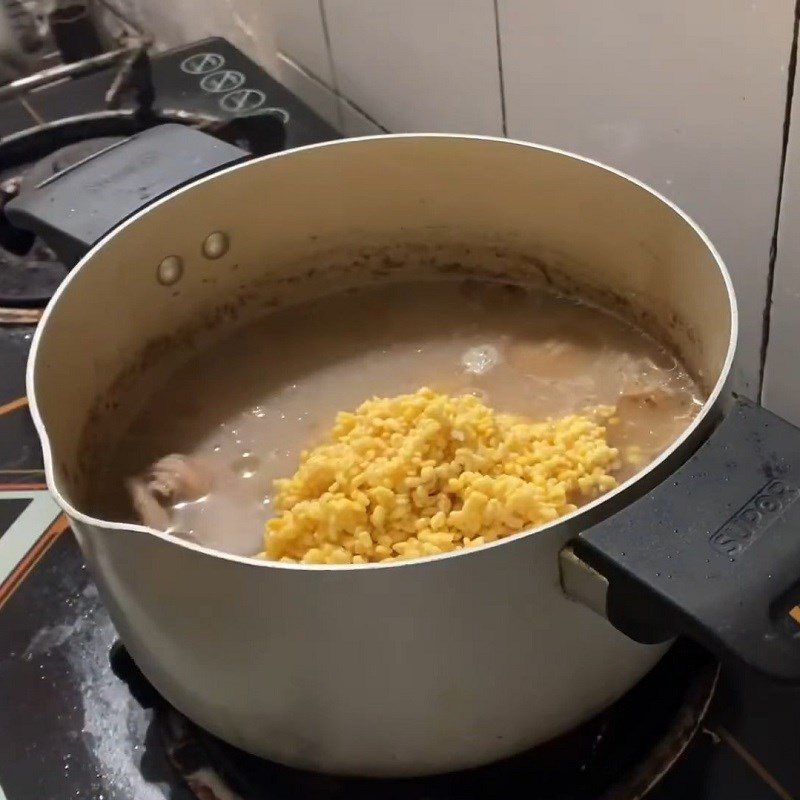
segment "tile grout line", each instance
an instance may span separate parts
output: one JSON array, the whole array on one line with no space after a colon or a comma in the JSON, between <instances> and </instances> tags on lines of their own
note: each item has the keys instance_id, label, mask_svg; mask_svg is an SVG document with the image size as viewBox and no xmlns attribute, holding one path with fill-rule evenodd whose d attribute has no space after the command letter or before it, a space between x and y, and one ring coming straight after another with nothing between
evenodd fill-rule
<instances>
[{"instance_id":1,"label":"tile grout line","mask_svg":"<svg viewBox=\"0 0 800 800\"><path fill-rule=\"evenodd\" d=\"M503 63L500 25L499 0L493 0L495 26L499 84L501 105L501 113L502 135L507 138L508 135L505 84Z\"/></svg>"},{"instance_id":2,"label":"tile grout line","mask_svg":"<svg viewBox=\"0 0 800 800\"><path fill-rule=\"evenodd\" d=\"M777 779L773 777L763 764L743 745L722 726L716 726L713 730L726 745L766 784L772 789L780 800L797 800L794 795L790 794Z\"/></svg>"},{"instance_id":3,"label":"tile grout line","mask_svg":"<svg viewBox=\"0 0 800 800\"><path fill-rule=\"evenodd\" d=\"M307 79L317 84L329 93L339 97L338 93L324 80L294 57L287 52L277 49L276 54L277 58L287 63L302 74Z\"/></svg>"},{"instance_id":4,"label":"tile grout line","mask_svg":"<svg viewBox=\"0 0 800 800\"><path fill-rule=\"evenodd\" d=\"M327 53L327 60L331 75L332 88L336 99L336 110L339 132L344 135L344 121L341 106L341 94L339 90L336 70L334 61L324 0L318 0L318 4L324 41Z\"/></svg>"},{"instance_id":5,"label":"tile grout line","mask_svg":"<svg viewBox=\"0 0 800 800\"><path fill-rule=\"evenodd\" d=\"M384 133L391 133L387 128L372 117L365 111L351 100L338 92L331 86L308 69L303 64L287 53L282 51L277 51L278 57L289 64L311 82L318 84L320 88L332 95L337 102L337 108L340 103L345 104L378 128ZM341 134L345 132L340 130Z\"/></svg>"},{"instance_id":6,"label":"tile grout line","mask_svg":"<svg viewBox=\"0 0 800 800\"><path fill-rule=\"evenodd\" d=\"M339 132L345 135L344 126L344 120L341 107L343 102L385 133L391 133L388 129L368 114L340 91L334 58L325 5L325 0L318 0L319 8L324 39L327 51L329 68L331 73L332 86L328 87L324 81L319 82L331 90L337 100L337 113L339 125ZM306 70L300 62L296 62L301 68ZM314 73L308 72L312 77Z\"/></svg>"},{"instance_id":7,"label":"tile grout line","mask_svg":"<svg viewBox=\"0 0 800 800\"><path fill-rule=\"evenodd\" d=\"M337 96L341 102L346 104L352 109L378 128L384 133L391 133L387 128L372 117L356 104L346 97L337 94Z\"/></svg>"},{"instance_id":8,"label":"tile grout line","mask_svg":"<svg viewBox=\"0 0 800 800\"><path fill-rule=\"evenodd\" d=\"M772 235L769 254L765 304L762 319L761 346L759 363L758 384L756 388L756 395L759 403L763 402L765 371L770 337L775 271L777 256L781 210L790 132L795 79L797 74L798 36L800 20L800 0L796 0L794 14L792 43L788 63L786 97L778 186Z\"/></svg>"}]
</instances>

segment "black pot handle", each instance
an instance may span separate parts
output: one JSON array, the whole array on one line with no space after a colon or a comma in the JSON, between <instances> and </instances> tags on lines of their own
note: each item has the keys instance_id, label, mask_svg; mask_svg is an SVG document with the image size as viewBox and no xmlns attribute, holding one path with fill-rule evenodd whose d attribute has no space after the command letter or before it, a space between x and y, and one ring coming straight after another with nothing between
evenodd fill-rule
<instances>
[{"instance_id":1,"label":"black pot handle","mask_svg":"<svg viewBox=\"0 0 800 800\"><path fill-rule=\"evenodd\" d=\"M4 214L15 227L31 231L41 236L65 264L73 265L106 233L135 212L157 198L196 178L250 157L246 151L194 129L178 124L161 124L119 141L31 187L27 187L5 205Z\"/></svg>"},{"instance_id":2,"label":"black pot handle","mask_svg":"<svg viewBox=\"0 0 800 800\"><path fill-rule=\"evenodd\" d=\"M604 613L615 627L636 641L655 644L683 634L696 640L723 659L735 659L772 678L800 683L800 429L745 399L738 402L705 443L683 466L648 494L583 533L561 555L562 582L567 593Z\"/></svg>"}]
</instances>

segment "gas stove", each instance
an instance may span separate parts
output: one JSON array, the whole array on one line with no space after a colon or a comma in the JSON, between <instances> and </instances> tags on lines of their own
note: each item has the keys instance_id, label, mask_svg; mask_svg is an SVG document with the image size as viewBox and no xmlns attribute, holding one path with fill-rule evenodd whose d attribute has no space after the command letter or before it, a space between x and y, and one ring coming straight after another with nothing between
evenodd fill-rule
<instances>
[{"instance_id":1,"label":"gas stove","mask_svg":"<svg viewBox=\"0 0 800 800\"><path fill-rule=\"evenodd\" d=\"M42 86L3 104L0 122L0 309L42 309L73 264L65 264L43 241L13 226L2 212L8 200L130 135L165 122L174 122L203 130L256 156L336 136L335 132L296 101L291 94L223 40L209 40L194 47L150 58L145 47L135 50L121 66L81 78Z\"/></svg>"},{"instance_id":2,"label":"gas stove","mask_svg":"<svg viewBox=\"0 0 800 800\"><path fill-rule=\"evenodd\" d=\"M40 309L72 265L59 260L45 243L3 225L0 215L0 704L0 799L187 800L382 798L401 800L481 800L500 796L536 800L629 800L633 798L755 800L800 798L800 761L797 743L800 690L759 683L754 677L722 672L708 653L679 641L656 669L618 703L568 735L502 763L453 775L406 781L343 780L307 774L258 759L217 740L170 707L146 681L119 642L64 519L44 488L41 453L24 398L24 365ZM153 57L142 65L137 84L109 110L106 99L119 74L113 68L45 87L0 106L0 202L127 134L167 119L203 128L256 154L337 138L338 134L224 39L213 38Z\"/></svg>"}]
</instances>

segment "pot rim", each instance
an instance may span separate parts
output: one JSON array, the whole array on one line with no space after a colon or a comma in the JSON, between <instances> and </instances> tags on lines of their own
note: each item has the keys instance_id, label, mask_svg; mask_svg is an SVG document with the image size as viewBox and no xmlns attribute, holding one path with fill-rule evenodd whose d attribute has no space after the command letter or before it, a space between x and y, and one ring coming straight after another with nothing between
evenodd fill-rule
<instances>
[{"instance_id":1,"label":"pot rim","mask_svg":"<svg viewBox=\"0 0 800 800\"><path fill-rule=\"evenodd\" d=\"M59 286L48 304L34 333L26 369L26 389L31 415L42 446L46 483L53 497L70 518L92 527L110 531L137 532L154 536L176 546L248 567L318 572L409 568L447 559L475 557L488 550L510 544L532 536L540 536L621 494L659 467L691 436L707 417L719 398L730 372L738 339L738 307L732 280L723 260L713 243L697 223L671 200L639 179L600 161L556 147L510 138L483 135L416 132L357 137L327 141L272 153L215 171L173 191L144 207L107 233L84 255ZM726 287L730 314L730 335L723 367L711 392L694 420L672 444L644 469L609 492L570 513L543 526L534 527L479 547L405 560L362 564L312 564L288 563L226 553L191 542L174 535L143 525L105 520L81 512L66 500L57 487L53 472L53 457L49 437L38 408L34 372L40 342L52 310L75 276L105 245L119 230L134 224L152 209L176 196L220 175L249 167L254 164L310 150L335 147L346 147L350 144L385 139L451 139L484 141L539 150L570 158L604 170L624 179L653 195L691 227L712 254Z\"/></svg>"}]
</instances>

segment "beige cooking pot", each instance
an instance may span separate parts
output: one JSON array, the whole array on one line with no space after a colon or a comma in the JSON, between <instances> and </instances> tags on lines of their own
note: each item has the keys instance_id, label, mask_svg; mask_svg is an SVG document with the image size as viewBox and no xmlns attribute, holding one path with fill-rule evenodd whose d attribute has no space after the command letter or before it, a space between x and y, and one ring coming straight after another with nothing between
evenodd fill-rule
<instances>
[{"instance_id":1,"label":"beige cooking pot","mask_svg":"<svg viewBox=\"0 0 800 800\"><path fill-rule=\"evenodd\" d=\"M27 377L31 410L41 438L49 487L66 512L119 634L141 670L167 700L197 723L235 746L289 765L332 773L380 776L420 775L479 765L530 748L579 724L618 698L658 661L675 635L688 633L719 654L728 654L778 678L800 680L800 625L792 621L800 595L800 539L796 530L800 442L795 428L741 401L694 456L719 421L738 328L730 276L709 240L684 213L646 186L606 166L554 149L509 140L447 135L402 135L327 143L256 159L219 170L154 201L106 234L80 261L48 307L33 343ZM595 299L644 325L677 349L708 391L708 400L685 434L642 474L595 503L550 525L479 549L400 563L357 566L303 566L225 555L148 528L98 519L86 513L87 485L102 479L105 445L178 358L280 304L351 281L401 279L421 271L554 286ZM202 150L195 134L169 126L127 140L10 204L9 217L47 234L64 250L79 251L141 196L118 187L149 170L141 200L158 193L159 177ZM214 158L196 157L187 173L212 169L241 155L213 144ZM48 213L68 196L71 210Z\"/></svg>"}]
</instances>

